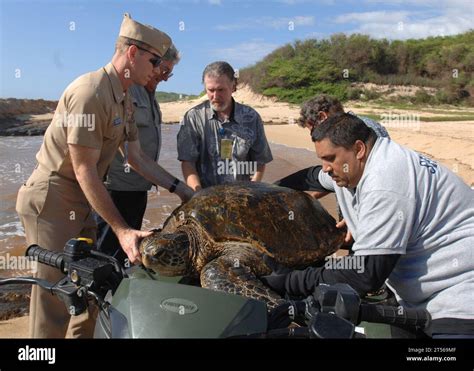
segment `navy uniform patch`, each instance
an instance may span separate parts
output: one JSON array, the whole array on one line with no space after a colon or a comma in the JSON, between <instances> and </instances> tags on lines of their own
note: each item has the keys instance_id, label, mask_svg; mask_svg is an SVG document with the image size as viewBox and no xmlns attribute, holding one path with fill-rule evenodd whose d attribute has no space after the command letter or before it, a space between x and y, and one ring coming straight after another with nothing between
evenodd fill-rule
<instances>
[{"instance_id":1,"label":"navy uniform patch","mask_svg":"<svg viewBox=\"0 0 474 371\"><path fill-rule=\"evenodd\" d=\"M113 126L116 126L121 124L122 122L121 118L120 117L116 117L113 121Z\"/></svg>"}]
</instances>

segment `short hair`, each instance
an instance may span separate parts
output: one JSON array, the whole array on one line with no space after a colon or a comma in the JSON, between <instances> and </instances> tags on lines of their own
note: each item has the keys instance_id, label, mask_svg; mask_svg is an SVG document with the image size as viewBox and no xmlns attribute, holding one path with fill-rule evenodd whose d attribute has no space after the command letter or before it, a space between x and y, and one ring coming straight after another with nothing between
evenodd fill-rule
<instances>
[{"instance_id":1,"label":"short hair","mask_svg":"<svg viewBox=\"0 0 474 371\"><path fill-rule=\"evenodd\" d=\"M128 47L132 45L136 45L138 47L147 50L151 49L149 45L138 40L136 40L123 36L119 36L117 39L115 46L115 52L121 54L125 53L127 51ZM143 51L139 49L140 53L141 52ZM151 50L150 53L152 53Z\"/></svg>"},{"instance_id":2,"label":"short hair","mask_svg":"<svg viewBox=\"0 0 474 371\"><path fill-rule=\"evenodd\" d=\"M216 61L206 66L203 72L202 79L202 83L204 83L205 77L208 76L219 77L224 75L228 77L230 81L237 85L237 78L234 70L230 64L224 61Z\"/></svg>"},{"instance_id":3,"label":"short hair","mask_svg":"<svg viewBox=\"0 0 474 371\"><path fill-rule=\"evenodd\" d=\"M326 95L323 94L312 98L302 104L300 112L300 117L298 120L298 126L305 127L306 122L310 122L316 124L318 120L318 113L322 111L330 114L343 113L344 111L343 106L337 98Z\"/></svg>"},{"instance_id":4,"label":"short hair","mask_svg":"<svg viewBox=\"0 0 474 371\"><path fill-rule=\"evenodd\" d=\"M374 131L365 124L361 119L354 115L347 113L341 113L330 117L319 125L315 126L311 134L313 142L321 141L327 137L334 145L343 147L349 149L354 145L357 140L360 140L367 144L375 142L377 137Z\"/></svg>"},{"instance_id":5,"label":"short hair","mask_svg":"<svg viewBox=\"0 0 474 371\"><path fill-rule=\"evenodd\" d=\"M179 52L176 48L174 44L171 44L170 46L164 55L163 54L162 60L171 62L174 64L176 64L180 62L181 56Z\"/></svg>"}]
</instances>

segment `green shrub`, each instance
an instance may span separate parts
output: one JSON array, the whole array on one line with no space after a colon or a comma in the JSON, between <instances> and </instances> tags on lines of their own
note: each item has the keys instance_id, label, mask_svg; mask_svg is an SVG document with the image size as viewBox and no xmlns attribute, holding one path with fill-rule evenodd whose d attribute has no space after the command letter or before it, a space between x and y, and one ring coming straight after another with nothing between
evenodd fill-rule
<instances>
[{"instance_id":1,"label":"green shrub","mask_svg":"<svg viewBox=\"0 0 474 371\"><path fill-rule=\"evenodd\" d=\"M364 89L361 94L360 97L362 99L366 101L376 100L377 99L381 97L381 93L376 92L376 91Z\"/></svg>"},{"instance_id":2,"label":"green shrub","mask_svg":"<svg viewBox=\"0 0 474 371\"><path fill-rule=\"evenodd\" d=\"M240 81L249 84L254 91L296 104L316 94L324 93L334 95L340 99L358 99L362 92L349 88L350 83L355 82L396 85L412 85L441 88L435 97L422 91L410 99L400 98L388 98L407 102L432 103L446 103L450 102L471 104L473 100L471 83L474 79L474 29L463 34L444 37L433 37L417 40L393 41L373 39L366 35L356 34L352 35L336 34L325 40L310 39L287 44L269 54L261 61L249 67L240 70ZM375 92L363 91L364 99L372 100L384 97ZM453 79L452 72L455 67L459 72L458 78Z\"/></svg>"},{"instance_id":3,"label":"green shrub","mask_svg":"<svg viewBox=\"0 0 474 371\"><path fill-rule=\"evenodd\" d=\"M429 104L434 102L434 97L427 93L428 92L424 89L419 89L415 94L410 100L413 103L420 103Z\"/></svg>"}]
</instances>

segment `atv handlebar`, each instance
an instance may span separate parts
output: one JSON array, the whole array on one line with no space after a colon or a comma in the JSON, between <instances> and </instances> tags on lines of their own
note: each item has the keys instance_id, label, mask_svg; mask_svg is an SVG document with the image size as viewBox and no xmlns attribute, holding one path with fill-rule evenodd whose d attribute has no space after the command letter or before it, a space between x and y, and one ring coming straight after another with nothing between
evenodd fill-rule
<instances>
[{"instance_id":1,"label":"atv handlebar","mask_svg":"<svg viewBox=\"0 0 474 371\"><path fill-rule=\"evenodd\" d=\"M360 321L398 325L410 327L417 327L424 328L428 326L431 319L429 313L425 310L391 306L374 304L361 304L360 309Z\"/></svg>"},{"instance_id":2,"label":"atv handlebar","mask_svg":"<svg viewBox=\"0 0 474 371\"><path fill-rule=\"evenodd\" d=\"M361 337L355 330L355 326L363 322L380 323L406 327L413 330L417 328L423 329L429 326L431 318L429 312L425 310L375 304L362 303L360 298L356 291L349 285L340 283L331 285L321 284L317 286L312 295L303 300L291 301L282 304L270 311L268 319L269 325L269 330L266 337L282 337L282 328L288 327L293 321L309 330L306 337L321 338L348 338ZM302 330L285 331L285 335L289 337L304 337Z\"/></svg>"},{"instance_id":3,"label":"atv handlebar","mask_svg":"<svg viewBox=\"0 0 474 371\"><path fill-rule=\"evenodd\" d=\"M306 315L310 318L315 312L332 313L356 325L364 321L366 322L379 323L398 325L414 328L424 328L428 326L431 319L429 312L423 309L419 309L373 304L363 303L358 294L352 287L347 284L338 283L331 285L321 284L317 286L312 296L304 300L307 304Z\"/></svg>"},{"instance_id":4,"label":"atv handlebar","mask_svg":"<svg viewBox=\"0 0 474 371\"><path fill-rule=\"evenodd\" d=\"M58 269L63 273L67 273L65 269L64 254L62 253L55 252L42 248L37 245L32 245L27 248L25 255L31 257L39 262L49 266L54 267Z\"/></svg>"},{"instance_id":5,"label":"atv handlebar","mask_svg":"<svg viewBox=\"0 0 474 371\"><path fill-rule=\"evenodd\" d=\"M70 239L66 244L63 252L54 252L43 248L37 245L32 245L27 248L25 255L34 259L41 263L57 269L67 276L55 284L41 279L30 277L24 277L0 279L0 285L13 284L36 284L49 291L63 301L71 315L79 315L87 309L89 298L94 298L99 306L102 307L107 304L104 299L108 291L114 292L123 278L128 276L116 259L93 249L92 241L84 238Z\"/></svg>"}]
</instances>

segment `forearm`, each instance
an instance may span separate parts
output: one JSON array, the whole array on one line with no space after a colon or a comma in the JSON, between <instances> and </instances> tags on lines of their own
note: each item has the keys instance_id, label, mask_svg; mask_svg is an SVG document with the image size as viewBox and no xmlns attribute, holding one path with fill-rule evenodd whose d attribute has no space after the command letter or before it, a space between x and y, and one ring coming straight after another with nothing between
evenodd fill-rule
<instances>
[{"instance_id":1,"label":"forearm","mask_svg":"<svg viewBox=\"0 0 474 371\"><path fill-rule=\"evenodd\" d=\"M283 178L273 183L280 186L303 191L307 191L315 198L320 198L324 196L333 191L324 188L319 181L319 173L321 170L321 166L317 165L319 166L314 166L300 170Z\"/></svg>"},{"instance_id":2,"label":"forearm","mask_svg":"<svg viewBox=\"0 0 474 371\"><path fill-rule=\"evenodd\" d=\"M140 150L139 152L130 157L129 162L131 166L135 171L154 184L161 186L166 189L170 189L174 182L176 177L169 173L158 164ZM192 190L187 187L184 183L180 181L177 186L175 191L178 196L183 199L189 199L192 195Z\"/></svg>"},{"instance_id":3,"label":"forearm","mask_svg":"<svg viewBox=\"0 0 474 371\"><path fill-rule=\"evenodd\" d=\"M196 191L200 189L201 189L201 184L200 179L194 164L190 162L186 161L182 161L182 170L183 174L186 184L194 190Z\"/></svg>"},{"instance_id":4,"label":"forearm","mask_svg":"<svg viewBox=\"0 0 474 371\"><path fill-rule=\"evenodd\" d=\"M310 195L312 197L316 199L319 199L324 197L331 193L329 192L311 191L306 191L306 193Z\"/></svg>"},{"instance_id":5,"label":"forearm","mask_svg":"<svg viewBox=\"0 0 474 371\"><path fill-rule=\"evenodd\" d=\"M257 164L257 169L256 173L252 176L251 181L258 182L260 182L263 178L264 173L266 165L264 164Z\"/></svg>"},{"instance_id":6,"label":"forearm","mask_svg":"<svg viewBox=\"0 0 474 371\"><path fill-rule=\"evenodd\" d=\"M99 177L95 167L80 166L79 168L75 169L75 174L80 186L92 208L108 223L115 232L122 230L129 229L129 227L117 209L105 187Z\"/></svg>"},{"instance_id":7,"label":"forearm","mask_svg":"<svg viewBox=\"0 0 474 371\"><path fill-rule=\"evenodd\" d=\"M369 292L377 290L381 287L392 271L400 255L375 255L355 258L353 255L346 257L332 259L330 266L326 260L324 267L311 267L301 271L294 271L287 274L284 283L284 291L290 295L295 296L307 296L312 294L316 286L323 283L325 284L346 283L352 287L358 292L360 296L364 296ZM338 259L360 259L355 261L360 262L360 266L354 267L354 261L351 261L345 266L355 268L349 269L338 268L343 265L343 261Z\"/></svg>"}]
</instances>

